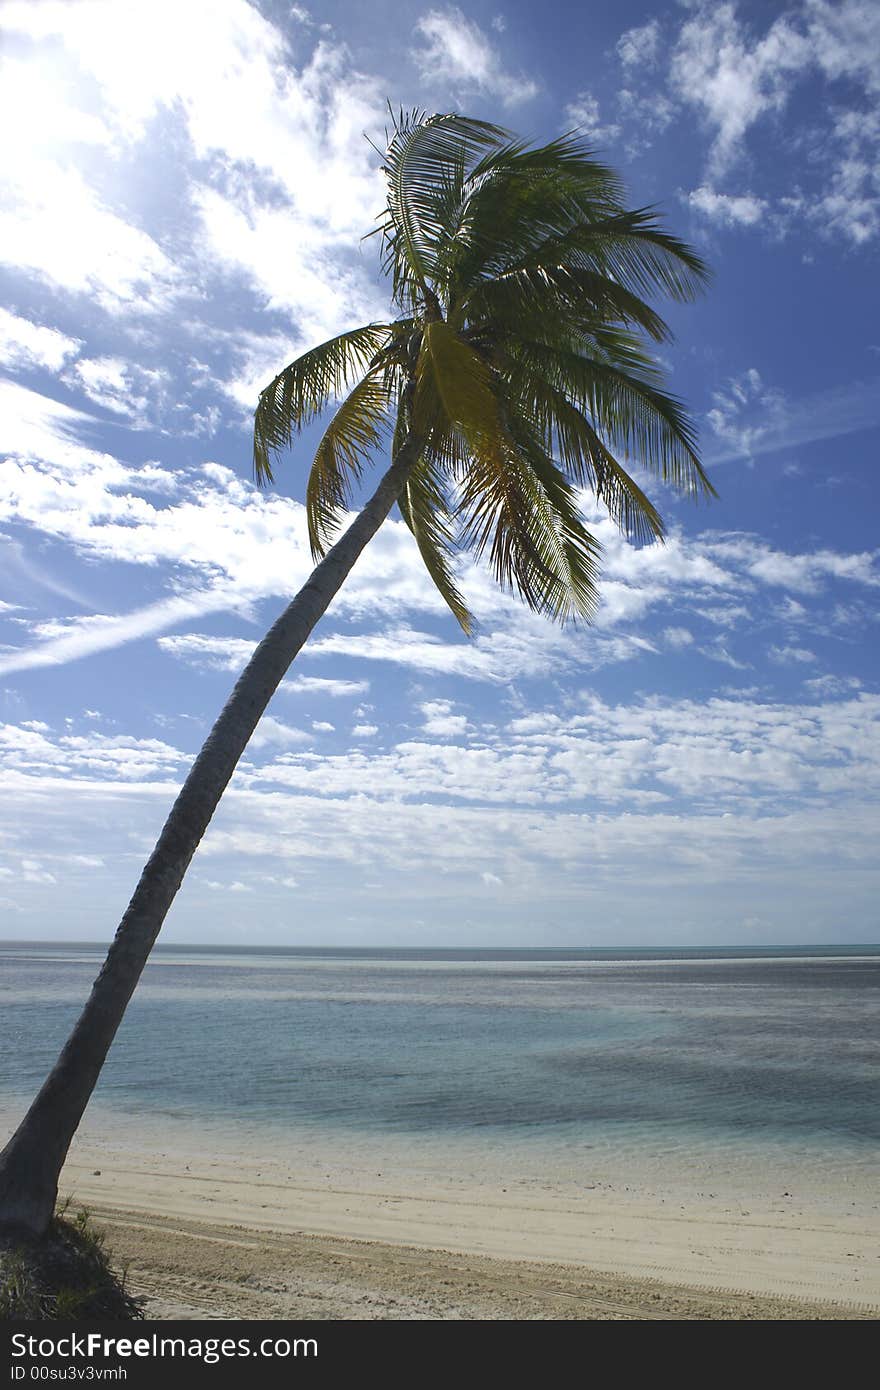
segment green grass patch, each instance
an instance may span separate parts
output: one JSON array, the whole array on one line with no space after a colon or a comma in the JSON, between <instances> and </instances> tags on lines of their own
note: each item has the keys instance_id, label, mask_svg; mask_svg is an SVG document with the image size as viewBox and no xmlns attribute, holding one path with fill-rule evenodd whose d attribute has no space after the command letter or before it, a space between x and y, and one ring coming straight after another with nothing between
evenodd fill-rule
<instances>
[{"instance_id":1,"label":"green grass patch","mask_svg":"<svg viewBox=\"0 0 880 1390\"><path fill-rule=\"evenodd\" d=\"M101 1318L117 1321L129 1321L144 1318L142 1307L125 1288L125 1272L118 1276L112 1269L102 1233L96 1229L87 1208L73 1210L70 1198L58 1210L45 1237L34 1241L6 1240L0 1243L0 1321L76 1320Z\"/></svg>"}]
</instances>

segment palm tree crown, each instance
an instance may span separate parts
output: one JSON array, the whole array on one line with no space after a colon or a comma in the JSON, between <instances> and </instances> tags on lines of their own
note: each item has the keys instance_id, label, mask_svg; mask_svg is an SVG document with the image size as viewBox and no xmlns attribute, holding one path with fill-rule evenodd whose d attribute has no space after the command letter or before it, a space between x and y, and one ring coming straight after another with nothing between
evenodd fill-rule
<instances>
[{"instance_id":1,"label":"palm tree crown","mask_svg":"<svg viewBox=\"0 0 880 1390\"><path fill-rule=\"evenodd\" d=\"M693 298L707 279L706 265L688 245L661 229L651 209L626 210L619 179L572 134L532 149L498 126L464 117L414 112L398 116L382 164L389 192L378 230L400 318L345 332L291 362L261 393L255 418L254 465L258 481L272 481L271 459L349 387L318 444L307 487L307 515L313 558L323 557L339 529L355 483L372 455L390 440L392 458L414 438L414 458L397 501L432 578L466 633L473 622L453 576L456 550L487 554L498 582L555 620L591 616L596 606L599 546L580 513L577 488L590 488L626 534L638 540L663 539L663 520L622 461L633 460L690 495L714 493L696 453L695 432L680 403L662 389L662 376L645 342L666 340L670 329L642 296L656 291L679 301Z\"/></svg>"}]
</instances>

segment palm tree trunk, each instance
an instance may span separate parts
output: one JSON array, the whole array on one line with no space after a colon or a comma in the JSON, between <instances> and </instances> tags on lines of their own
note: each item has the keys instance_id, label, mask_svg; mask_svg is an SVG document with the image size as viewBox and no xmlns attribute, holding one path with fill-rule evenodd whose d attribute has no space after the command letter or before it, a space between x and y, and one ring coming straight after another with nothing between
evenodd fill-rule
<instances>
[{"instance_id":1,"label":"palm tree trunk","mask_svg":"<svg viewBox=\"0 0 880 1390\"><path fill-rule=\"evenodd\" d=\"M141 877L83 1011L52 1070L15 1134L0 1155L0 1230L40 1236L53 1216L61 1168L127 1005L188 866L252 733L289 667L366 546L390 512L419 453L422 442L410 434L402 444L372 498L318 566L254 652L189 773Z\"/></svg>"}]
</instances>

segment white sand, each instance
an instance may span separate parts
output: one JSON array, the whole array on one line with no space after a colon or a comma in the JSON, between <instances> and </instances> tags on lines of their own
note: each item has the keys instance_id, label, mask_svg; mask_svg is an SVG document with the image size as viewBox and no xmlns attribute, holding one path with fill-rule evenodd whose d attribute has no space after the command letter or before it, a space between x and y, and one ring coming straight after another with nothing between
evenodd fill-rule
<instances>
[{"instance_id":1,"label":"white sand","mask_svg":"<svg viewBox=\"0 0 880 1390\"><path fill-rule=\"evenodd\" d=\"M703 1184L650 1189L612 1180L583 1190L578 1184L518 1176L502 1186L477 1174L423 1174L389 1166L369 1171L338 1154L332 1168L316 1161L314 1152L285 1156L185 1152L157 1130L135 1148L97 1137L95 1125L75 1141L60 1188L94 1209L135 1229L139 1213L145 1230L156 1229L157 1220L181 1233L202 1222L214 1229L214 1242L233 1227L283 1236L297 1233L536 1263L558 1264L635 1280L651 1279L698 1289L827 1301L880 1312L880 1226L877 1194L863 1184L828 1190L756 1193L748 1197L732 1185L726 1192Z\"/></svg>"}]
</instances>

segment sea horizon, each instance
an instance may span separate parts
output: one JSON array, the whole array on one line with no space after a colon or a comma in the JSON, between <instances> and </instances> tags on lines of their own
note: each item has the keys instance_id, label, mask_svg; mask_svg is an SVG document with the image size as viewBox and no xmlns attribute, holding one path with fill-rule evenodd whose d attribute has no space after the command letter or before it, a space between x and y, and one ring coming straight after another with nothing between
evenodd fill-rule
<instances>
[{"instance_id":1,"label":"sea horizon","mask_svg":"<svg viewBox=\"0 0 880 1390\"><path fill-rule=\"evenodd\" d=\"M522 944L484 945L425 944L411 947L397 943L341 944L302 943L188 942L159 940L152 948L151 955L186 952L266 955L375 957L450 958L510 958L542 956L577 959L651 959L655 957L683 959L727 959L766 958L773 952L781 958L852 956L859 953L871 957L880 955L880 942L822 942L653 944L624 946ZM24 938L0 938L0 953L22 949L108 951L113 941L81 939Z\"/></svg>"}]
</instances>

